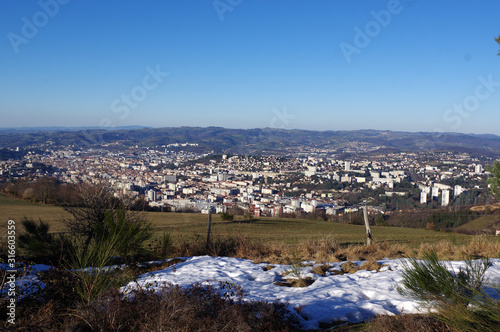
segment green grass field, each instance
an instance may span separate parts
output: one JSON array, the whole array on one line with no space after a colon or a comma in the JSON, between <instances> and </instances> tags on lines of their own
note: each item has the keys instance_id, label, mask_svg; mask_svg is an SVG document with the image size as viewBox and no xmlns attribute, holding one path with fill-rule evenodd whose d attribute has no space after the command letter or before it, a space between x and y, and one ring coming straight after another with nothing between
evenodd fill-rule
<instances>
[{"instance_id":1,"label":"green grass field","mask_svg":"<svg viewBox=\"0 0 500 332\"><path fill-rule=\"evenodd\" d=\"M336 240L339 245L362 244L365 240L365 226L334 223L315 220L297 219L259 218L250 222L225 222L221 220L219 215L212 215L213 224L212 234L219 237L242 236L265 243L272 242L282 242L286 244L293 244L307 239L328 237ZM19 224L24 217L38 219L48 222L51 226L51 232L62 232L66 231L65 225L61 220L69 215L62 208L54 206L35 204L0 195L0 211L2 230L4 236L6 222L11 219ZM194 213L162 213L146 212L146 219L151 222L155 233L155 238L159 238L164 232L169 233L174 241L180 236L187 239L196 236L206 237L208 216ZM441 240L447 240L455 244L463 244L469 242L471 237L466 235L418 229L372 226L372 233L375 241L394 244L398 243L412 247L416 247L423 243L435 243ZM236 216L241 220L242 216Z\"/></svg>"},{"instance_id":2,"label":"green grass field","mask_svg":"<svg viewBox=\"0 0 500 332\"><path fill-rule=\"evenodd\" d=\"M61 222L62 219L69 217L68 213L61 208L56 206L38 204L30 203L25 201L4 196L5 195L0 195L0 225L5 226L8 220L14 220L19 226L24 217L36 220L40 219L50 224L52 232L62 232L66 230L64 223ZM3 228L3 235L5 235Z\"/></svg>"},{"instance_id":3,"label":"green grass field","mask_svg":"<svg viewBox=\"0 0 500 332\"><path fill-rule=\"evenodd\" d=\"M240 223L236 222L225 222L217 221L219 216L214 216L213 221L212 233L216 236L226 237L239 235L265 242L281 241L287 244L293 244L309 238L320 238L329 237L334 238L340 245L361 244L365 242L365 227L361 225L354 225L335 223L315 220L297 219L259 218L251 222ZM423 243L433 243L443 240L448 240L457 244L464 244L470 240L470 236L464 235L418 229L372 226L372 235L377 242L396 243L417 246ZM199 214L161 213L148 213L148 218L153 221L153 226L160 234L164 231L174 236L180 235L189 237L194 235L205 236L207 230L208 216Z\"/></svg>"},{"instance_id":4,"label":"green grass field","mask_svg":"<svg viewBox=\"0 0 500 332\"><path fill-rule=\"evenodd\" d=\"M487 229L490 230L494 230L500 228L500 216L498 215L485 215L463 225L462 225L458 227L462 229L481 230Z\"/></svg>"}]
</instances>

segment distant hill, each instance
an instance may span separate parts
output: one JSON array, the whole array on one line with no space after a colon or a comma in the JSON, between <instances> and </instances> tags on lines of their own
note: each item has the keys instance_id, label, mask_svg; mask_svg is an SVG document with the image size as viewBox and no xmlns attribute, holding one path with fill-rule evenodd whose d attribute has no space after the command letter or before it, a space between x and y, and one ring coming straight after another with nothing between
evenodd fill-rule
<instances>
[{"instance_id":1,"label":"distant hill","mask_svg":"<svg viewBox=\"0 0 500 332\"><path fill-rule=\"evenodd\" d=\"M266 128L254 129L231 129L219 127L207 127L129 128L115 128L115 130L67 128L61 127L44 127L47 129L37 128L0 129L0 148L24 147L49 141L56 145L94 146L110 143L117 143L124 146L136 145L154 147L177 143L195 143L199 146L182 148L203 151L213 151L217 153L261 154L272 153L296 153L302 151L328 151L343 155L364 154L368 153L377 154L395 153L403 151L436 150L452 151L457 153L466 152L476 156L500 157L500 137L495 135L481 135L454 133L442 133L383 131L375 130L335 131L290 130Z\"/></svg>"},{"instance_id":2,"label":"distant hill","mask_svg":"<svg viewBox=\"0 0 500 332\"><path fill-rule=\"evenodd\" d=\"M47 132L70 131L95 130L101 130L104 128L95 126L91 127L75 127L53 126L48 126L46 127L22 127L4 128L0 128L0 133L26 133ZM144 126L123 126L119 127L113 127L105 128L105 130L121 130L136 129L149 128Z\"/></svg>"}]
</instances>

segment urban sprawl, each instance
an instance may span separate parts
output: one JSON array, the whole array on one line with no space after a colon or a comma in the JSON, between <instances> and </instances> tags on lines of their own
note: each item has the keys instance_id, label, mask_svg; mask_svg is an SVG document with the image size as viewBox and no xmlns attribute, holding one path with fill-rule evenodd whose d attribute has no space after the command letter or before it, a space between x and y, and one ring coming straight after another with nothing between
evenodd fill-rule
<instances>
[{"instance_id":1,"label":"urban sprawl","mask_svg":"<svg viewBox=\"0 0 500 332\"><path fill-rule=\"evenodd\" d=\"M484 169L490 162L472 157L468 153L429 152L397 153L344 158L333 155L315 153L279 156L217 155L182 151L182 147L194 147L196 143L171 144L153 148L136 146L120 149L110 149L105 146L96 148L55 147L50 142L27 152L21 160L0 161L0 182L20 180L35 181L39 178L49 176L65 183L107 183L116 195L144 199L151 208L168 211L187 211L222 213L235 208L255 216L280 216L284 214L321 212L331 216L356 211L363 205L367 205L370 212L388 213L390 209L380 202L400 197L415 200L415 208L427 206L432 203L436 206L447 206L460 203L460 197L471 191L479 192L486 187L485 180L488 173ZM362 200L350 201L346 193L358 193ZM475 203L469 196L469 204ZM398 210L410 207L398 206Z\"/></svg>"}]
</instances>

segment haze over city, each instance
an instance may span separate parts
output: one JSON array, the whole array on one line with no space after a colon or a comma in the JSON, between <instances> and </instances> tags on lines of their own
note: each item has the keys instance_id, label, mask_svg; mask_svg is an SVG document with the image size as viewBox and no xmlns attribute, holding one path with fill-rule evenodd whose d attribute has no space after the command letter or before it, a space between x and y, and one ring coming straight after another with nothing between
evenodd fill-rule
<instances>
[{"instance_id":1,"label":"haze over city","mask_svg":"<svg viewBox=\"0 0 500 332\"><path fill-rule=\"evenodd\" d=\"M156 127L195 126L220 126L230 128L270 128L329 130L373 129L411 131L434 131L499 134L500 66L497 43L499 2L485 0L479 4L469 1L318 1L314 2L298 1L126 1L114 2L48 1L0 1L0 21L2 74L0 78L2 120L0 127L77 126L109 127L135 125Z\"/></svg>"}]
</instances>

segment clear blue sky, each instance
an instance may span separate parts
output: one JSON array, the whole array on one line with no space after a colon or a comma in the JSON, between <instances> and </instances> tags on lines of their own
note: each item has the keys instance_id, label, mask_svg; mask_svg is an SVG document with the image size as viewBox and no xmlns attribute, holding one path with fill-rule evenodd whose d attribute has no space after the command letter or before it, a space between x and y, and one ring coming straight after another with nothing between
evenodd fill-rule
<instances>
[{"instance_id":1,"label":"clear blue sky","mask_svg":"<svg viewBox=\"0 0 500 332\"><path fill-rule=\"evenodd\" d=\"M113 126L142 125L156 127L181 126L220 126L232 128L252 128L273 127L327 130L374 129L412 131L446 131L500 134L500 59L494 37L500 34L500 1L420 0L382 1L210 0L132 1L58 0L22 1L0 0L0 127L41 126ZM381 14L378 23L373 12Z\"/></svg>"}]
</instances>

